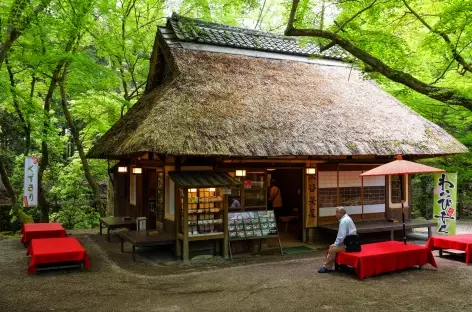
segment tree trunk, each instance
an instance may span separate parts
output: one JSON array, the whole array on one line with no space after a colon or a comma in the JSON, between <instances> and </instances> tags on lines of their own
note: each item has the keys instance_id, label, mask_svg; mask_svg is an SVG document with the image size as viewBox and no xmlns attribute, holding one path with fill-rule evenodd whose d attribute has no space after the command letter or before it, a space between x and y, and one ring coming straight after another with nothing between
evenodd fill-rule
<instances>
[{"instance_id":1,"label":"tree trunk","mask_svg":"<svg viewBox=\"0 0 472 312\"><path fill-rule=\"evenodd\" d=\"M3 159L0 158L0 177L6 189L8 194L12 201L12 206L16 205L17 201L16 193L15 192L13 187L10 182L4 163Z\"/></svg>"},{"instance_id":2,"label":"tree trunk","mask_svg":"<svg viewBox=\"0 0 472 312\"><path fill-rule=\"evenodd\" d=\"M42 183L43 175L49 164L49 153L47 141L47 136L50 124L50 115L49 117L50 108L54 91L57 85L58 79L59 74L63 66L64 62L60 62L56 67L53 72L51 80L46 97L44 103L43 112L45 115L45 120L43 126L43 139L41 144L41 148L42 156L39 161L38 180L38 202L40 207L41 212L40 217L41 222L49 222L50 202L46 198L44 189Z\"/></svg>"},{"instance_id":3,"label":"tree trunk","mask_svg":"<svg viewBox=\"0 0 472 312\"><path fill-rule=\"evenodd\" d=\"M67 97L65 88L66 88L67 71L68 67L66 63L64 70L62 78L59 84L60 84L61 103L65 118L70 129L75 145L80 157L85 176L89 185L92 190L94 198L94 202L98 211L101 213L104 213L105 208L102 203L100 189L91 172L83 147L78 131L71 116L68 106Z\"/></svg>"}]
</instances>

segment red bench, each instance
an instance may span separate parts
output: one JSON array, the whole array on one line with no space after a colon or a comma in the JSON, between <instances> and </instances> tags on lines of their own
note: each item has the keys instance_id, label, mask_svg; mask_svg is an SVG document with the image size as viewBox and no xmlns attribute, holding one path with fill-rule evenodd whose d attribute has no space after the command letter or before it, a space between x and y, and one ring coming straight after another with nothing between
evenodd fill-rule
<instances>
[{"instance_id":1,"label":"red bench","mask_svg":"<svg viewBox=\"0 0 472 312\"><path fill-rule=\"evenodd\" d=\"M465 263L472 263L472 234L458 234L460 235L444 236L439 236L431 237L427 242L426 246L432 250L439 249L440 253L441 257L444 249L451 249L463 251L466 253L466 258Z\"/></svg>"},{"instance_id":2,"label":"red bench","mask_svg":"<svg viewBox=\"0 0 472 312\"><path fill-rule=\"evenodd\" d=\"M28 224L24 224L21 231L23 235L21 241L25 245L29 243L32 239L53 238L57 238L66 237L67 235L65 230L60 223L32 223Z\"/></svg>"},{"instance_id":3,"label":"red bench","mask_svg":"<svg viewBox=\"0 0 472 312\"><path fill-rule=\"evenodd\" d=\"M67 237L69 238L58 238L36 239L32 240L28 247L27 254L31 256L28 271L31 274L36 272L38 266L43 265L66 264L75 264L81 267L90 268L91 264L88 256L85 250L79 242L74 238Z\"/></svg>"},{"instance_id":4,"label":"red bench","mask_svg":"<svg viewBox=\"0 0 472 312\"><path fill-rule=\"evenodd\" d=\"M435 260L430 249L426 247L410 244L403 245L403 242L391 241L376 243L362 245L362 252L341 252L337 253L336 260L336 265L346 265L355 268L359 279L361 280L367 277L387 272L391 272L415 266L421 267L428 263L437 268Z\"/></svg>"}]
</instances>

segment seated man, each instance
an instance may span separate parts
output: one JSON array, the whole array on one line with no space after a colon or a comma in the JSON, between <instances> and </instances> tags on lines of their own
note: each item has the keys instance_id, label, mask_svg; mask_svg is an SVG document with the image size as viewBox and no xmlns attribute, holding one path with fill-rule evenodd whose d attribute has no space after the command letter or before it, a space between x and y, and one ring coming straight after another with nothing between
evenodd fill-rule
<instances>
[{"instance_id":1,"label":"seated man","mask_svg":"<svg viewBox=\"0 0 472 312\"><path fill-rule=\"evenodd\" d=\"M339 228L337 237L334 244L329 247L329 250L327 255L327 259L324 265L320 268L319 273L326 273L331 271L335 260L336 253L341 251L345 251L344 240L346 236L353 235L357 235L357 230L355 225L351 218L347 215L345 207L336 207L336 217L339 222Z\"/></svg>"}]
</instances>

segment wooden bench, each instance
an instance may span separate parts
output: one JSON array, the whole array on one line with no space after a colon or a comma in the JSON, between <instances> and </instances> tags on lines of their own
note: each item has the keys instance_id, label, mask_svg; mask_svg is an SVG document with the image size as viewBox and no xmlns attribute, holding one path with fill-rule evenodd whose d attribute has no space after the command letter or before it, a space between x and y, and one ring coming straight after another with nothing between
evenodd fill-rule
<instances>
[{"instance_id":1,"label":"wooden bench","mask_svg":"<svg viewBox=\"0 0 472 312\"><path fill-rule=\"evenodd\" d=\"M379 220L377 221L365 221L355 222L358 234L365 233L374 233L385 232L390 231L390 237L393 242L394 238L394 231L403 229L403 222L390 222L386 220ZM405 223L405 229L424 228L428 228L428 238L432 237L432 227L437 227L437 222L429 220L406 220ZM329 230L338 231L338 224L321 225L320 228L328 229Z\"/></svg>"},{"instance_id":2,"label":"wooden bench","mask_svg":"<svg viewBox=\"0 0 472 312\"><path fill-rule=\"evenodd\" d=\"M102 235L102 229L104 224L107 228L107 240L110 241L110 230L116 229L119 228L127 228L131 230L136 228L136 220L133 218L126 219L122 217L102 217L98 220L100 220L100 235Z\"/></svg>"},{"instance_id":3,"label":"wooden bench","mask_svg":"<svg viewBox=\"0 0 472 312\"><path fill-rule=\"evenodd\" d=\"M174 235L167 233L162 233L157 235L151 234L149 230L141 231L124 231L119 233L121 240L121 252L124 253L124 241L126 241L132 245L132 257L133 261L136 261L135 256L136 251L136 247L152 247L157 246L170 245L175 246L176 240Z\"/></svg>"}]
</instances>

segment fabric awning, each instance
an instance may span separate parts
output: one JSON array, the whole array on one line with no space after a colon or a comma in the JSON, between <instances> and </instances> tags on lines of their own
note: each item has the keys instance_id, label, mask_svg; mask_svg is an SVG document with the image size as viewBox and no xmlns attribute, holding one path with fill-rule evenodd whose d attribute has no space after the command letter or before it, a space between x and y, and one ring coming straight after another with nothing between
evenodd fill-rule
<instances>
[{"instance_id":1,"label":"fabric awning","mask_svg":"<svg viewBox=\"0 0 472 312\"><path fill-rule=\"evenodd\" d=\"M220 172L196 171L173 171L168 174L175 184L183 188L191 188L214 187L223 187L236 186L241 184L240 181L232 177L226 173Z\"/></svg>"}]
</instances>

